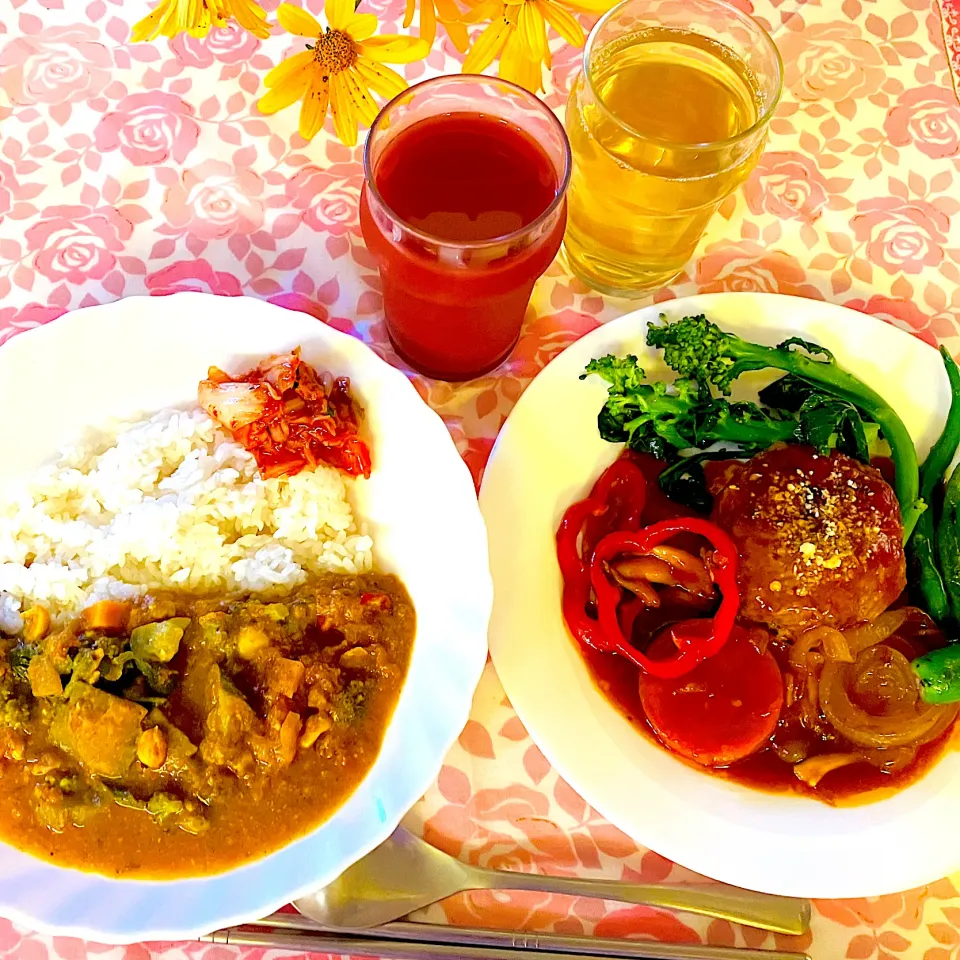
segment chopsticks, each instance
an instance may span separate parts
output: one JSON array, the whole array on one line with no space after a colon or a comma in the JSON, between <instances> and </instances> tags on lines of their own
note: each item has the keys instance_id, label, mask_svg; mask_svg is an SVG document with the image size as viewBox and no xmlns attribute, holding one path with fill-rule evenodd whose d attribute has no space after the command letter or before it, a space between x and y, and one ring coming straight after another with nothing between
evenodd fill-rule
<instances>
[{"instance_id":1,"label":"chopsticks","mask_svg":"<svg viewBox=\"0 0 960 960\"><path fill-rule=\"evenodd\" d=\"M572 954L584 960L606 960L611 957L626 960L810 960L806 954L794 952L614 939L550 934L527 934L405 921L396 922L369 929L333 930L295 914L274 914L257 922L218 931L200 938L208 942L340 954L387 957L396 960L522 960L525 953L535 953L537 960L569 960Z\"/></svg>"}]
</instances>

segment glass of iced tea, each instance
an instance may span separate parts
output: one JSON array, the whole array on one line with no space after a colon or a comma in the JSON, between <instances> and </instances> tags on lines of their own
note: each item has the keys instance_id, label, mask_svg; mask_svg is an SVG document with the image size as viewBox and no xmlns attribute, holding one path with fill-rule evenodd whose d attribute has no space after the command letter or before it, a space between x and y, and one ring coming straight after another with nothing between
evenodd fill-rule
<instances>
[{"instance_id":1,"label":"glass of iced tea","mask_svg":"<svg viewBox=\"0 0 960 960\"><path fill-rule=\"evenodd\" d=\"M723 0L627 0L610 10L598 23L587 41L582 72L575 82L567 104L566 125L575 162L568 197L568 226L564 243L570 269L593 288L614 296L635 296L673 280L689 260L707 224L723 199L742 184L757 162L765 144L768 124L780 98L783 66L773 40L755 20Z\"/></svg>"},{"instance_id":2,"label":"glass of iced tea","mask_svg":"<svg viewBox=\"0 0 960 960\"><path fill-rule=\"evenodd\" d=\"M523 318L534 284L560 250L566 219L565 193L570 169L569 143L560 121L538 98L511 83L485 76L442 76L413 86L386 105L371 127L364 154L365 180L359 209L364 240L379 265L387 329L395 349L412 367L430 376L448 380L467 380L490 370L508 357L520 335Z\"/></svg>"}]
</instances>

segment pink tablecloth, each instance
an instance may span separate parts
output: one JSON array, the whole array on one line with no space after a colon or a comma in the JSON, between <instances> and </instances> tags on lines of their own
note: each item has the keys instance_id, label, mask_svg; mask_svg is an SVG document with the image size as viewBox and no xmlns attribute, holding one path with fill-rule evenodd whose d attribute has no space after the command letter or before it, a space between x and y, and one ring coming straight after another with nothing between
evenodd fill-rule
<instances>
[{"instance_id":1,"label":"pink tablecloth","mask_svg":"<svg viewBox=\"0 0 960 960\"><path fill-rule=\"evenodd\" d=\"M295 112L263 118L254 106L266 71L299 42L280 35L262 43L234 28L147 45L128 44L130 25L146 12L146 0L0 0L0 340L54 319L66 310L134 294L195 290L266 298L356 334L395 363L384 335L378 281L358 232L359 149L347 149L325 133L308 145L295 133ZM960 51L960 2L929 0L738 0L773 31L786 63L785 96L772 127L769 149L745 189L723 205L686 274L659 298L716 290L765 290L835 300L902 326L924 339L960 348L955 310L960 303L960 107L947 50ZM553 771L512 711L492 667L487 667L469 724L416 813L430 841L471 861L506 868L661 880L685 877L684 871L637 845L594 813ZM949 960L960 950L960 900L955 879L875 900L817 903L812 935L794 940L640 908L607 912L595 902L539 895L473 894L431 910L432 919L578 933L635 934L671 940L805 949L819 960L904 957ZM497 373L458 387L413 377L420 392L444 418L477 478L504 417L537 370L572 340L632 306L600 297L573 281L558 262L537 288L522 341ZM201 945L108 948L41 936L0 921L0 954L21 960L77 960L92 953L123 960L203 954L206 960L240 957L240 949ZM557 51L546 100L558 108L579 61L578 50ZM459 69L450 45L407 69L410 80ZM401 0L363 0L392 29L398 27ZM304 0L318 14L321 0Z\"/></svg>"}]
</instances>

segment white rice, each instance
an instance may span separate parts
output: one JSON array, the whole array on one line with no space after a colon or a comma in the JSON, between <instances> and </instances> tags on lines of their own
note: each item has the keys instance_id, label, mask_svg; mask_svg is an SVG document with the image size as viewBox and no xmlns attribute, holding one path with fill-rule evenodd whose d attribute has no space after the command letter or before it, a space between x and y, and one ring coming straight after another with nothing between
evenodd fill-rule
<instances>
[{"instance_id":1,"label":"white rice","mask_svg":"<svg viewBox=\"0 0 960 960\"><path fill-rule=\"evenodd\" d=\"M289 477L261 480L253 457L221 431L203 411L165 410L142 422L121 424L63 452L57 462L40 468L26 485L0 495L0 629L17 630L20 610L36 601L58 616L73 614L97 599L131 597L154 586L221 592L258 591L277 586L294 587L314 571L364 572L372 567L372 539L355 519L348 497L350 478L326 465Z\"/></svg>"}]
</instances>

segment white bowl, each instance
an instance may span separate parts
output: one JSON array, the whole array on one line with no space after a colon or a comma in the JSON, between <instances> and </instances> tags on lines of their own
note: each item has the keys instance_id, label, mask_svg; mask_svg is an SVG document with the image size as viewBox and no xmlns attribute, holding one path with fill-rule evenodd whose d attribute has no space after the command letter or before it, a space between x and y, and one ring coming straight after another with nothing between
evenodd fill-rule
<instances>
[{"instance_id":1,"label":"white bowl","mask_svg":"<svg viewBox=\"0 0 960 960\"><path fill-rule=\"evenodd\" d=\"M346 803L322 826L273 854L229 872L203 878L158 882L113 879L55 866L0 844L0 914L35 929L113 943L190 939L224 926L258 918L326 883L384 840L434 780L444 757L467 721L473 693L487 657L486 634L492 597L485 533L471 478L440 418L424 404L408 380L358 341L306 316L258 300L185 293L168 297L132 298L76 312L9 341L0 351L0 407L4 412L0 488L55 455L59 447L115 417L138 417L164 407L195 404L197 385L212 364L228 370L245 370L265 356L301 346L306 362L350 377L372 439L373 474L355 485L357 513L368 520L375 542L375 564L400 576L415 602L418 625L409 673L376 763Z\"/></svg>"},{"instance_id":2,"label":"white bowl","mask_svg":"<svg viewBox=\"0 0 960 960\"><path fill-rule=\"evenodd\" d=\"M857 807L833 808L808 798L759 792L693 769L642 737L597 690L565 629L560 610L561 579L555 556L555 532L565 507L586 494L598 474L619 454L619 447L601 440L595 420L607 392L599 378L577 379L591 357L634 352L651 375L664 370L658 352L645 347L645 326L662 312L672 319L702 312L725 329L771 345L795 334L833 349L839 363L880 392L899 412L923 456L940 431L950 401L947 381L939 354L919 340L863 314L818 301L764 294L715 294L670 301L621 317L579 340L544 369L519 400L499 436L484 476L480 500L488 528L495 597L490 633L491 655L509 698L534 740L566 780L596 809L635 840L689 868L719 880L770 893L823 898L873 896L919 886L960 869L960 754L951 749L922 779L889 798Z\"/></svg>"}]
</instances>

